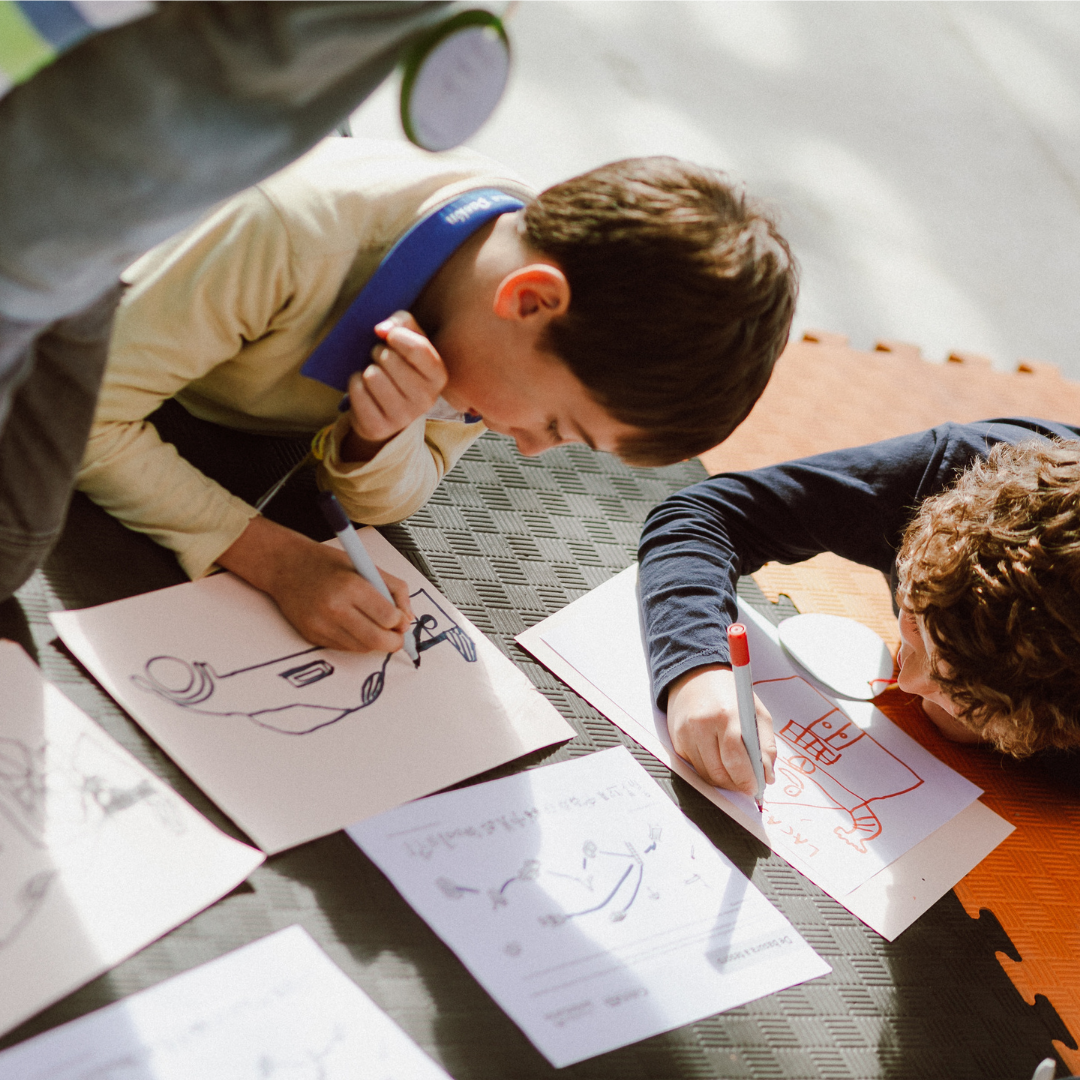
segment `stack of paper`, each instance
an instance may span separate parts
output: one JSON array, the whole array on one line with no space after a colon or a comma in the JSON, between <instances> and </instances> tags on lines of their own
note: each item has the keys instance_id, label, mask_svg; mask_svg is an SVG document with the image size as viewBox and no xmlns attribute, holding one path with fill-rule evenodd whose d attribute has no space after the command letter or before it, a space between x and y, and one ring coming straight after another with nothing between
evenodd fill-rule
<instances>
[{"instance_id":1,"label":"stack of paper","mask_svg":"<svg viewBox=\"0 0 1080 1080\"><path fill-rule=\"evenodd\" d=\"M0 672L5 690L0 723L0 1033L6 1031L131 955L233 890L264 860L262 854L223 835L41 677L37 668L16 644L0 642Z\"/></svg>"},{"instance_id":2,"label":"stack of paper","mask_svg":"<svg viewBox=\"0 0 1080 1080\"><path fill-rule=\"evenodd\" d=\"M350 834L553 1065L563 1067L827 973L831 969L738 869L689 821L623 747L410 803L349 829Z\"/></svg>"},{"instance_id":3,"label":"stack of paper","mask_svg":"<svg viewBox=\"0 0 1080 1080\"><path fill-rule=\"evenodd\" d=\"M753 610L740 604L740 618L747 626L755 690L775 720L778 749L775 783L765 791L765 814L759 814L749 797L712 787L672 751L665 718L653 704L636 589L636 567L632 567L518 637L520 643L620 727L879 933L891 940L954 885L1011 832L1013 827L976 800L982 792L899 730L868 702L839 701L804 679L782 650L775 628Z\"/></svg>"},{"instance_id":4,"label":"stack of paper","mask_svg":"<svg viewBox=\"0 0 1080 1080\"><path fill-rule=\"evenodd\" d=\"M272 1077L344 1080L450 1080L447 1074L427 1057L376 1005L335 966L301 927L294 926L0 1053L0 1080L96 1080L128 1078L143 1080L265 1080Z\"/></svg>"}]
</instances>

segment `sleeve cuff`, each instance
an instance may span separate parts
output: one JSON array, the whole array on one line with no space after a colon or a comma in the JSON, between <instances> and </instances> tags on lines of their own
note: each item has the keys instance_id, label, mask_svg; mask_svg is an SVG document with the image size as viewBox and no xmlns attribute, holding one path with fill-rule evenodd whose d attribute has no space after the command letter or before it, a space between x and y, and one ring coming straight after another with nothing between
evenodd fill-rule
<instances>
[{"instance_id":1,"label":"sleeve cuff","mask_svg":"<svg viewBox=\"0 0 1080 1080\"><path fill-rule=\"evenodd\" d=\"M200 532L187 538L177 535L170 539L169 546L173 546L180 565L192 580L197 580L218 569L216 561L244 532L251 520L258 516L258 511L238 498L232 497L229 505L223 514L220 523L211 531Z\"/></svg>"},{"instance_id":2,"label":"sleeve cuff","mask_svg":"<svg viewBox=\"0 0 1080 1080\"><path fill-rule=\"evenodd\" d=\"M419 418L385 444L373 458L365 462L342 462L339 447L349 429L349 418L343 415L337 422L327 441L325 458L320 465L320 486L332 489L353 521L376 525L387 524L404 519L421 507L431 495L441 476L425 439L426 419Z\"/></svg>"},{"instance_id":3,"label":"sleeve cuff","mask_svg":"<svg viewBox=\"0 0 1080 1080\"><path fill-rule=\"evenodd\" d=\"M728 649L722 649L685 657L653 675L653 694L657 708L666 713L667 709L669 691L672 683L694 669L715 664L730 665L730 656Z\"/></svg>"}]
</instances>

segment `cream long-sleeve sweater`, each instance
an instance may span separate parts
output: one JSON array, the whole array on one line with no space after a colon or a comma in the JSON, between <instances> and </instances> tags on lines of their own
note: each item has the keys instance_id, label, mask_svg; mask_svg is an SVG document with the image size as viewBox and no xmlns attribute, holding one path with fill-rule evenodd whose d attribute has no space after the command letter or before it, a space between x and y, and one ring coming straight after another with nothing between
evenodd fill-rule
<instances>
[{"instance_id":1,"label":"cream long-sleeve sweater","mask_svg":"<svg viewBox=\"0 0 1080 1080\"><path fill-rule=\"evenodd\" d=\"M197 417L245 431L278 434L310 434L337 420L319 480L335 491L352 519L375 525L402 520L425 503L443 476L484 429L482 424L421 418L385 445L371 462L342 463L337 446L348 419L338 415L339 392L299 374L301 365L363 287L393 243L427 213L469 189L492 185L529 200L533 190L496 163L466 149L434 156L405 144L331 138L279 174L224 203L194 227L149 252L124 274L130 287L118 311L103 385L77 487L119 520L173 550L190 577L202 576L240 535L257 512L183 459L145 418L172 396Z\"/></svg>"}]
</instances>

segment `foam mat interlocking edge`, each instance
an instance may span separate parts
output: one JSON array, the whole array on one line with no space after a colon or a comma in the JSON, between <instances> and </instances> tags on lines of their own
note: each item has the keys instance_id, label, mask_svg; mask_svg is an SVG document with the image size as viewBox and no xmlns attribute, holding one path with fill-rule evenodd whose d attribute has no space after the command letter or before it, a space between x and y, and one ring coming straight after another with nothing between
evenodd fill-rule
<instances>
[{"instance_id":1,"label":"foam mat interlocking edge","mask_svg":"<svg viewBox=\"0 0 1080 1080\"><path fill-rule=\"evenodd\" d=\"M1003 968L1028 1005L1038 1010L1048 1028L1058 1031L1057 1050L1072 1072L1080 1072L1080 1053L1075 1042L1080 1030L1080 880L1080 797L1039 768L1017 763L989 751L960 746L943 739L910 696L896 689L881 696L877 704L897 725L986 792L981 800L1017 827L1014 833L956 886L956 892L969 916L980 921L989 911L1004 935L996 951ZM754 576L762 585L796 594L798 611L843 614L865 622L878 632L895 624L887 587L863 589L864 575L877 573L835 557L789 566L768 565ZM859 594L856 604L846 603L848 593ZM896 633L889 642L895 651Z\"/></svg>"},{"instance_id":2,"label":"foam mat interlocking edge","mask_svg":"<svg viewBox=\"0 0 1080 1080\"><path fill-rule=\"evenodd\" d=\"M342 968L458 1080L522 1080L559 1075L578 1080L695 1077L789 1078L793 1080L945 1077L975 1080L1027 1080L1038 1061L1052 1051L1047 1031L1005 977L988 942L954 897L948 896L894 943L885 942L633 744L630 749L705 833L747 873L834 967L832 975L562 1071L551 1069L367 859L340 833L270 859L243 888L7 1037L2 1046L146 986L294 921L304 925ZM536 459L521 459L508 441L487 434L447 478L426 510L385 533L515 660L570 721L579 735L564 747L526 760L532 766L630 740L515 647L512 634L558 609L632 561L641 520L654 501L703 475L695 464L647 473L579 448L565 448ZM84 606L181 580L151 545L80 502L49 570L23 592L45 673L115 736L224 828L235 829L52 640L45 613L58 606ZM749 582L743 594L771 610Z\"/></svg>"}]
</instances>

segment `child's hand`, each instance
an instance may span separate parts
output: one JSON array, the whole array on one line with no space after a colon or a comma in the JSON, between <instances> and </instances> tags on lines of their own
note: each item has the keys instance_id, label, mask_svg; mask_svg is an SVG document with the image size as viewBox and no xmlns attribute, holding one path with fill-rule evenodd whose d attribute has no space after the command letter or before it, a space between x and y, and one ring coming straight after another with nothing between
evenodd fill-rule
<instances>
[{"instance_id":1,"label":"child's hand","mask_svg":"<svg viewBox=\"0 0 1080 1080\"><path fill-rule=\"evenodd\" d=\"M369 461L384 444L432 408L447 383L448 373L439 354L409 312L397 312L375 327L375 333L386 343L376 345L372 352L374 362L350 378L349 388L351 432L342 445L342 458L347 461Z\"/></svg>"},{"instance_id":2,"label":"child's hand","mask_svg":"<svg viewBox=\"0 0 1080 1080\"><path fill-rule=\"evenodd\" d=\"M687 673L673 683L669 692L667 717L669 734L675 751L693 766L700 775L714 785L753 796L755 788L753 767L742 741L735 678L729 666L709 665ZM766 783L773 783L776 752L771 716L755 695L758 726Z\"/></svg>"},{"instance_id":3,"label":"child's hand","mask_svg":"<svg viewBox=\"0 0 1080 1080\"><path fill-rule=\"evenodd\" d=\"M355 571L344 551L323 545L262 517L254 518L239 539L216 561L271 596L292 626L311 644L356 652L395 652L403 647L403 635L413 620L407 586L402 580L380 571L396 603L392 604Z\"/></svg>"}]
</instances>

